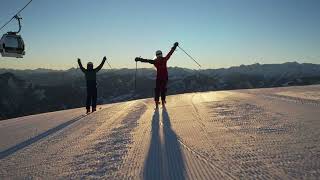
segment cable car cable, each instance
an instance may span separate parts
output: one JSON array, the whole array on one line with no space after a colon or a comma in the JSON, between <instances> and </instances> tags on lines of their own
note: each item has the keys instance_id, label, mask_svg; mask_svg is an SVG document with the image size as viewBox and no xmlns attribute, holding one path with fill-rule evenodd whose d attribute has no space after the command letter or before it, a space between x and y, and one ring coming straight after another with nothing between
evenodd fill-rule
<instances>
[{"instance_id":1,"label":"cable car cable","mask_svg":"<svg viewBox=\"0 0 320 180\"><path fill-rule=\"evenodd\" d=\"M17 15L23 11L33 0L31 0L20 10L8 21L2 26L1 26L0 30L1 30L14 19L15 19Z\"/></svg>"}]
</instances>

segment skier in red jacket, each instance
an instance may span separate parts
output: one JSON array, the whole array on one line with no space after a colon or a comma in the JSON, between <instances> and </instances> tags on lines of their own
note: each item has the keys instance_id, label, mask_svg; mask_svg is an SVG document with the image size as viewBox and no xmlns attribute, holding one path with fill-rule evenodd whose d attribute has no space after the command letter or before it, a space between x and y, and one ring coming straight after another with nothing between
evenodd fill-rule
<instances>
[{"instance_id":1,"label":"skier in red jacket","mask_svg":"<svg viewBox=\"0 0 320 180\"><path fill-rule=\"evenodd\" d=\"M155 95L154 99L156 104L156 108L157 108L160 102L159 101L160 95L161 97L162 105L164 106L166 102L166 95L168 78L167 63L173 53L178 45L179 45L178 42L175 42L169 53L164 57L163 58L162 51L159 51L161 50L156 51L156 59L154 60L145 59L137 57L135 60L136 61L144 62L152 64L156 67L157 71L156 85L155 90Z\"/></svg>"}]
</instances>

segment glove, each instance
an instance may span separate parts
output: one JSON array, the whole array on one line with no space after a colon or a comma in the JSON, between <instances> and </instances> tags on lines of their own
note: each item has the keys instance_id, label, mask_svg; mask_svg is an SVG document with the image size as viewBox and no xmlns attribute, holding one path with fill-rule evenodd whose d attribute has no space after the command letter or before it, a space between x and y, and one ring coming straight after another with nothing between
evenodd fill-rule
<instances>
[{"instance_id":1,"label":"glove","mask_svg":"<svg viewBox=\"0 0 320 180\"><path fill-rule=\"evenodd\" d=\"M178 44L180 43L176 42L174 43L174 47L176 47L180 45Z\"/></svg>"},{"instance_id":2,"label":"glove","mask_svg":"<svg viewBox=\"0 0 320 180\"><path fill-rule=\"evenodd\" d=\"M105 55L103 58L103 61L106 61L107 59Z\"/></svg>"},{"instance_id":3,"label":"glove","mask_svg":"<svg viewBox=\"0 0 320 180\"><path fill-rule=\"evenodd\" d=\"M141 58L140 57L136 57L135 60L137 62L141 60Z\"/></svg>"}]
</instances>

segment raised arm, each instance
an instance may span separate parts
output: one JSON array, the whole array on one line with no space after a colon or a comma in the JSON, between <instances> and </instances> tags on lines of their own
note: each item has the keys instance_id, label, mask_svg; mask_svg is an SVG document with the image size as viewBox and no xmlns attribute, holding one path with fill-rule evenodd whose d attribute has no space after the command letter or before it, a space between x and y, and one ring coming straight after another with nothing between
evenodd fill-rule
<instances>
[{"instance_id":1,"label":"raised arm","mask_svg":"<svg viewBox=\"0 0 320 180\"><path fill-rule=\"evenodd\" d=\"M104 56L102 61L100 65L96 68L95 69L96 73L97 72L102 69L103 66L106 60L106 57Z\"/></svg>"},{"instance_id":2,"label":"raised arm","mask_svg":"<svg viewBox=\"0 0 320 180\"><path fill-rule=\"evenodd\" d=\"M179 44L178 42L175 42L169 53L166 55L165 60L168 61L175 50L176 48Z\"/></svg>"},{"instance_id":3,"label":"raised arm","mask_svg":"<svg viewBox=\"0 0 320 180\"><path fill-rule=\"evenodd\" d=\"M85 72L86 70L82 65L81 61L78 57L78 63L80 68L82 72Z\"/></svg>"},{"instance_id":4,"label":"raised arm","mask_svg":"<svg viewBox=\"0 0 320 180\"><path fill-rule=\"evenodd\" d=\"M146 63L154 64L156 62L153 60L145 59L138 57L136 57L135 59L136 63L138 61Z\"/></svg>"}]
</instances>

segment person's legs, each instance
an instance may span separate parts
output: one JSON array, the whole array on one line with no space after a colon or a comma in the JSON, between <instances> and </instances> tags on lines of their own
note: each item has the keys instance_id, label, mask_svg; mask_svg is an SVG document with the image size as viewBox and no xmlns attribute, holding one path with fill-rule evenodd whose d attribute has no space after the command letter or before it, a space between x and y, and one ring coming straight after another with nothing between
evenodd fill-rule
<instances>
[{"instance_id":1,"label":"person's legs","mask_svg":"<svg viewBox=\"0 0 320 180\"><path fill-rule=\"evenodd\" d=\"M87 112L90 112L91 100L92 99L91 94L90 87L87 87L87 91L86 106Z\"/></svg>"},{"instance_id":2,"label":"person's legs","mask_svg":"<svg viewBox=\"0 0 320 180\"><path fill-rule=\"evenodd\" d=\"M159 102L160 95L160 91L161 81L157 79L156 81L156 85L154 99L156 103Z\"/></svg>"},{"instance_id":3,"label":"person's legs","mask_svg":"<svg viewBox=\"0 0 320 180\"><path fill-rule=\"evenodd\" d=\"M161 92L161 97L162 103L166 103L166 99L167 85L167 80L163 80L161 83L161 90L160 88Z\"/></svg>"},{"instance_id":4,"label":"person's legs","mask_svg":"<svg viewBox=\"0 0 320 180\"><path fill-rule=\"evenodd\" d=\"M97 88L95 88L97 87L93 88L92 93L92 111L96 111L97 96Z\"/></svg>"}]
</instances>

